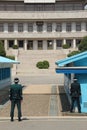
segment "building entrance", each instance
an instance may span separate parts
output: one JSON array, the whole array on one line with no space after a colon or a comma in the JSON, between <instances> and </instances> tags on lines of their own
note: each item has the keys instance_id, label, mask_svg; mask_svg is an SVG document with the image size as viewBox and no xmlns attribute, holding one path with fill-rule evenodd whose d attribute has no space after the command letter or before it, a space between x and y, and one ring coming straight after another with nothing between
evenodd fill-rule
<instances>
[{"instance_id":1,"label":"building entrance","mask_svg":"<svg viewBox=\"0 0 87 130\"><path fill-rule=\"evenodd\" d=\"M24 41L22 40L18 40L18 44L19 48L23 48L24 46Z\"/></svg>"},{"instance_id":2,"label":"building entrance","mask_svg":"<svg viewBox=\"0 0 87 130\"><path fill-rule=\"evenodd\" d=\"M41 41L38 41L38 50L42 50L43 48L43 41L39 40Z\"/></svg>"},{"instance_id":3,"label":"building entrance","mask_svg":"<svg viewBox=\"0 0 87 130\"><path fill-rule=\"evenodd\" d=\"M8 41L9 45L9 48L13 48L14 42L14 40L10 40Z\"/></svg>"},{"instance_id":4,"label":"building entrance","mask_svg":"<svg viewBox=\"0 0 87 130\"><path fill-rule=\"evenodd\" d=\"M33 50L33 41L28 41L27 46L27 50Z\"/></svg>"}]
</instances>

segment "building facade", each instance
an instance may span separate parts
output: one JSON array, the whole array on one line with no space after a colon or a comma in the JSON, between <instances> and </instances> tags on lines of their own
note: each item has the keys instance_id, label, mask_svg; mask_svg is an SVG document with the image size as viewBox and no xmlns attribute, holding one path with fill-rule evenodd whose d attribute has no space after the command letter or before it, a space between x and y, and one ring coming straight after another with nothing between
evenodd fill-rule
<instances>
[{"instance_id":1,"label":"building facade","mask_svg":"<svg viewBox=\"0 0 87 130\"><path fill-rule=\"evenodd\" d=\"M1 40L4 44L5 48L6 51L12 48L14 44L15 45L19 45L19 49L28 50L47 50L51 49L53 50L57 50L61 48L63 44L69 44L71 48L77 48L82 38L87 35L87 5L86 7L87 0L35 0L0 0L0 42Z\"/></svg>"}]
</instances>

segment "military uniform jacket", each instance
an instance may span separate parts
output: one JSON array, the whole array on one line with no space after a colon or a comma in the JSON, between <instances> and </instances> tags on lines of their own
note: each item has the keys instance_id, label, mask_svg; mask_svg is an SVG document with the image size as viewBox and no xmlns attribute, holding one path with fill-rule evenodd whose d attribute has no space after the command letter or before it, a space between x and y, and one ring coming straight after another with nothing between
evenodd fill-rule
<instances>
[{"instance_id":1,"label":"military uniform jacket","mask_svg":"<svg viewBox=\"0 0 87 130\"><path fill-rule=\"evenodd\" d=\"M76 82L75 82L71 84L71 90L70 88L71 96L74 97L79 97L81 94L80 84Z\"/></svg>"},{"instance_id":2,"label":"military uniform jacket","mask_svg":"<svg viewBox=\"0 0 87 130\"><path fill-rule=\"evenodd\" d=\"M22 100L23 99L22 94L22 88L21 84L13 84L12 86L11 84L10 91L10 100Z\"/></svg>"}]
</instances>

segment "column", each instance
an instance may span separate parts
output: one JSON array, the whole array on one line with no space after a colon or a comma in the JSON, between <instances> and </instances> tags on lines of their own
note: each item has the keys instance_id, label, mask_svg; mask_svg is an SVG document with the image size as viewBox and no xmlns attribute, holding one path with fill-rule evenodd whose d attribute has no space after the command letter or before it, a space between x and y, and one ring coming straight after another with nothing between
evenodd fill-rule
<instances>
[{"instance_id":1,"label":"column","mask_svg":"<svg viewBox=\"0 0 87 130\"><path fill-rule=\"evenodd\" d=\"M27 40L24 40L24 50L27 50L27 42L28 44Z\"/></svg>"},{"instance_id":2,"label":"column","mask_svg":"<svg viewBox=\"0 0 87 130\"><path fill-rule=\"evenodd\" d=\"M86 24L87 23L83 22L81 24L81 31L84 32L86 31Z\"/></svg>"},{"instance_id":3,"label":"column","mask_svg":"<svg viewBox=\"0 0 87 130\"><path fill-rule=\"evenodd\" d=\"M18 24L16 23L14 23L14 31L15 33L18 32Z\"/></svg>"},{"instance_id":4,"label":"column","mask_svg":"<svg viewBox=\"0 0 87 130\"><path fill-rule=\"evenodd\" d=\"M47 32L47 24L45 22L43 25L43 32Z\"/></svg>"},{"instance_id":5,"label":"column","mask_svg":"<svg viewBox=\"0 0 87 130\"><path fill-rule=\"evenodd\" d=\"M73 48L76 48L76 39L73 39Z\"/></svg>"},{"instance_id":6,"label":"column","mask_svg":"<svg viewBox=\"0 0 87 130\"><path fill-rule=\"evenodd\" d=\"M63 45L67 44L66 43L66 39L63 39Z\"/></svg>"},{"instance_id":7,"label":"column","mask_svg":"<svg viewBox=\"0 0 87 130\"><path fill-rule=\"evenodd\" d=\"M5 52L6 51L8 50L8 42L6 38L4 41Z\"/></svg>"},{"instance_id":8,"label":"column","mask_svg":"<svg viewBox=\"0 0 87 130\"><path fill-rule=\"evenodd\" d=\"M37 40L33 41L33 50L38 50L37 41L35 41Z\"/></svg>"},{"instance_id":9,"label":"column","mask_svg":"<svg viewBox=\"0 0 87 130\"><path fill-rule=\"evenodd\" d=\"M56 23L52 23L52 32L56 32Z\"/></svg>"},{"instance_id":10,"label":"column","mask_svg":"<svg viewBox=\"0 0 87 130\"><path fill-rule=\"evenodd\" d=\"M14 45L18 45L17 39L14 40Z\"/></svg>"},{"instance_id":11,"label":"column","mask_svg":"<svg viewBox=\"0 0 87 130\"><path fill-rule=\"evenodd\" d=\"M53 42L53 50L56 50L56 39L54 39Z\"/></svg>"},{"instance_id":12,"label":"column","mask_svg":"<svg viewBox=\"0 0 87 130\"><path fill-rule=\"evenodd\" d=\"M33 32L37 32L37 26L35 22L33 25Z\"/></svg>"},{"instance_id":13,"label":"column","mask_svg":"<svg viewBox=\"0 0 87 130\"><path fill-rule=\"evenodd\" d=\"M23 32L28 32L28 25L29 24L25 23L23 25Z\"/></svg>"},{"instance_id":14,"label":"column","mask_svg":"<svg viewBox=\"0 0 87 130\"><path fill-rule=\"evenodd\" d=\"M76 23L74 22L72 22L72 32L76 32Z\"/></svg>"},{"instance_id":15,"label":"column","mask_svg":"<svg viewBox=\"0 0 87 130\"><path fill-rule=\"evenodd\" d=\"M47 41L44 40L43 43L43 50L47 50Z\"/></svg>"},{"instance_id":16,"label":"column","mask_svg":"<svg viewBox=\"0 0 87 130\"><path fill-rule=\"evenodd\" d=\"M8 31L8 23L4 23L4 32L7 33Z\"/></svg>"},{"instance_id":17,"label":"column","mask_svg":"<svg viewBox=\"0 0 87 130\"><path fill-rule=\"evenodd\" d=\"M66 32L66 23L64 21L62 24L62 32Z\"/></svg>"}]
</instances>

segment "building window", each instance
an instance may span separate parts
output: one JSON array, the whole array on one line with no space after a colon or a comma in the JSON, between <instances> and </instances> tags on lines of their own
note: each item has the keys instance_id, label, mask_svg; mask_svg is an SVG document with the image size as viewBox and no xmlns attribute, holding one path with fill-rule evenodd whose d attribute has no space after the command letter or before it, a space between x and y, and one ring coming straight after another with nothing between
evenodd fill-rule
<instances>
[{"instance_id":1,"label":"building window","mask_svg":"<svg viewBox=\"0 0 87 130\"><path fill-rule=\"evenodd\" d=\"M43 30L43 22L36 22L37 27L37 31L40 32L44 31Z\"/></svg>"},{"instance_id":2,"label":"building window","mask_svg":"<svg viewBox=\"0 0 87 130\"><path fill-rule=\"evenodd\" d=\"M71 23L66 23L66 31L69 32L71 31Z\"/></svg>"},{"instance_id":3,"label":"building window","mask_svg":"<svg viewBox=\"0 0 87 130\"><path fill-rule=\"evenodd\" d=\"M4 80L5 79L10 78L10 68L0 68L0 80Z\"/></svg>"},{"instance_id":4,"label":"building window","mask_svg":"<svg viewBox=\"0 0 87 130\"><path fill-rule=\"evenodd\" d=\"M81 23L77 22L79 23L76 23L76 31L81 31Z\"/></svg>"},{"instance_id":5,"label":"building window","mask_svg":"<svg viewBox=\"0 0 87 130\"><path fill-rule=\"evenodd\" d=\"M0 23L0 32L3 32L4 31L4 27L3 23Z\"/></svg>"},{"instance_id":6,"label":"building window","mask_svg":"<svg viewBox=\"0 0 87 130\"><path fill-rule=\"evenodd\" d=\"M28 41L27 48L29 50L33 50L33 41L31 40L32 41Z\"/></svg>"},{"instance_id":7,"label":"building window","mask_svg":"<svg viewBox=\"0 0 87 130\"><path fill-rule=\"evenodd\" d=\"M53 49L53 41L52 40L48 40L47 43L47 48L49 49Z\"/></svg>"},{"instance_id":8,"label":"building window","mask_svg":"<svg viewBox=\"0 0 87 130\"><path fill-rule=\"evenodd\" d=\"M73 10L73 4L70 4L68 3L64 5L64 10L68 10L66 11L70 10Z\"/></svg>"},{"instance_id":9,"label":"building window","mask_svg":"<svg viewBox=\"0 0 87 130\"><path fill-rule=\"evenodd\" d=\"M72 42L74 42L70 39L67 39L66 42L67 45L68 43L69 47L72 47Z\"/></svg>"},{"instance_id":10,"label":"building window","mask_svg":"<svg viewBox=\"0 0 87 130\"><path fill-rule=\"evenodd\" d=\"M42 4L37 4L34 6L34 10L37 11L43 11L44 9L44 5Z\"/></svg>"},{"instance_id":11,"label":"building window","mask_svg":"<svg viewBox=\"0 0 87 130\"><path fill-rule=\"evenodd\" d=\"M61 32L62 31L62 27L61 23L57 23L56 26L56 30L57 32Z\"/></svg>"},{"instance_id":12,"label":"building window","mask_svg":"<svg viewBox=\"0 0 87 130\"><path fill-rule=\"evenodd\" d=\"M52 32L52 23L47 23L47 30L48 32Z\"/></svg>"},{"instance_id":13,"label":"building window","mask_svg":"<svg viewBox=\"0 0 87 130\"><path fill-rule=\"evenodd\" d=\"M33 23L28 23L28 32L33 32Z\"/></svg>"},{"instance_id":14,"label":"building window","mask_svg":"<svg viewBox=\"0 0 87 130\"><path fill-rule=\"evenodd\" d=\"M8 32L13 32L14 31L14 27L13 23L9 23L8 26Z\"/></svg>"},{"instance_id":15,"label":"building window","mask_svg":"<svg viewBox=\"0 0 87 130\"><path fill-rule=\"evenodd\" d=\"M9 48L13 48L14 42L14 40L8 40L9 46Z\"/></svg>"},{"instance_id":16,"label":"building window","mask_svg":"<svg viewBox=\"0 0 87 130\"><path fill-rule=\"evenodd\" d=\"M82 3L76 3L78 4L74 4L74 10L82 10L83 8L83 7Z\"/></svg>"},{"instance_id":17,"label":"building window","mask_svg":"<svg viewBox=\"0 0 87 130\"><path fill-rule=\"evenodd\" d=\"M62 40L57 40L56 42L57 48L63 47L62 46Z\"/></svg>"},{"instance_id":18,"label":"building window","mask_svg":"<svg viewBox=\"0 0 87 130\"><path fill-rule=\"evenodd\" d=\"M38 41L38 49L43 49L43 41Z\"/></svg>"},{"instance_id":19,"label":"building window","mask_svg":"<svg viewBox=\"0 0 87 130\"><path fill-rule=\"evenodd\" d=\"M23 23L18 23L18 32L23 32Z\"/></svg>"}]
</instances>

